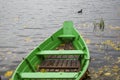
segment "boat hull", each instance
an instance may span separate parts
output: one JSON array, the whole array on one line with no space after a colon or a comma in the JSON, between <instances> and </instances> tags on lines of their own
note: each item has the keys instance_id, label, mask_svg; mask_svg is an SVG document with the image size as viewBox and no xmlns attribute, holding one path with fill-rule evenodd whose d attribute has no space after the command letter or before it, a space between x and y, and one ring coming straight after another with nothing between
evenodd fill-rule
<instances>
[{"instance_id":1,"label":"boat hull","mask_svg":"<svg viewBox=\"0 0 120 80\"><path fill-rule=\"evenodd\" d=\"M82 37L73 26L73 22L71 21L65 21L62 28L60 29L47 39L42 43L39 45L24 58L19 65L15 71L12 77L12 80L45 80L43 79L52 80L56 79L59 80L79 80L83 78L83 76L86 72L88 68L90 60L90 57L88 48L85 42ZM70 65L67 64L70 63ZM68 57L65 57L66 56ZM77 64L74 64L75 63ZM76 66L78 67L75 67Z\"/></svg>"}]
</instances>

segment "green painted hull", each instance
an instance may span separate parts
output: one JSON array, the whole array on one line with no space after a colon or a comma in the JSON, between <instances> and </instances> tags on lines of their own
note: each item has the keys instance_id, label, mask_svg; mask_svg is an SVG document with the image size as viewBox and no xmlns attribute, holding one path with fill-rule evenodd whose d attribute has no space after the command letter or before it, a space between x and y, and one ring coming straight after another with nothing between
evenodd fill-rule
<instances>
[{"instance_id":1,"label":"green painted hull","mask_svg":"<svg viewBox=\"0 0 120 80\"><path fill-rule=\"evenodd\" d=\"M12 80L80 80L84 75L87 70L89 65L90 59L89 51L81 35L79 35L79 34L73 26L73 25L72 21L65 21L62 28L60 29L47 39L33 50L28 56L23 59L15 71L12 77ZM79 60L81 68L78 72L38 72L37 70L37 66L43 62L46 58L49 55L75 55L79 56ZM61 44L65 42L71 42L74 47L75 50L54 50Z\"/></svg>"}]
</instances>

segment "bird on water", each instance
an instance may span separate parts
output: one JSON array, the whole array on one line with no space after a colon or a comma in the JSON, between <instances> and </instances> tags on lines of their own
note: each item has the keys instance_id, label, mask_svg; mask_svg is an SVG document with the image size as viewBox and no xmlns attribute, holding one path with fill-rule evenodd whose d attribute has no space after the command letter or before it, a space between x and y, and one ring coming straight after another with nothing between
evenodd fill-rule
<instances>
[{"instance_id":1,"label":"bird on water","mask_svg":"<svg viewBox=\"0 0 120 80\"><path fill-rule=\"evenodd\" d=\"M79 12L78 10L78 13L82 13L82 8Z\"/></svg>"}]
</instances>

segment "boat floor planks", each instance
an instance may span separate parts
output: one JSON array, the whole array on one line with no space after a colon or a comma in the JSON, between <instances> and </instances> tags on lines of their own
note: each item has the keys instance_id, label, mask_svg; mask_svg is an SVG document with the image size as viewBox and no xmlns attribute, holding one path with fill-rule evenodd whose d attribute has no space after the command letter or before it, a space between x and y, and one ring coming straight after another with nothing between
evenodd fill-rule
<instances>
[{"instance_id":1,"label":"boat floor planks","mask_svg":"<svg viewBox=\"0 0 120 80\"><path fill-rule=\"evenodd\" d=\"M44 71L49 72L78 72L80 69L80 63L78 59L74 58L75 57L70 55L71 58L64 59L66 58L63 56L59 56L60 57L62 58L58 58L58 56L54 56L51 57L53 58L49 58L43 61L41 65L39 67L38 71L42 71L44 68ZM69 57L68 55L67 57Z\"/></svg>"},{"instance_id":2,"label":"boat floor planks","mask_svg":"<svg viewBox=\"0 0 120 80\"><path fill-rule=\"evenodd\" d=\"M48 58L44 60L40 66L38 70L39 71L43 71L43 70L47 72L79 72L80 68L80 63L78 59L78 56L76 55L51 55L47 57ZM62 44L55 49L57 50L73 50L74 48L72 44L73 43L66 43Z\"/></svg>"}]
</instances>

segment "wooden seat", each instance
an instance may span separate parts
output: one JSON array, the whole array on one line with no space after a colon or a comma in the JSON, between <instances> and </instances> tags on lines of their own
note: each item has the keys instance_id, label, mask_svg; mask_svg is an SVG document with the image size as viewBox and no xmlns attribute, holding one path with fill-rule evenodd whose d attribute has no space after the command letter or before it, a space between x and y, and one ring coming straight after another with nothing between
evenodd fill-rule
<instances>
[{"instance_id":1,"label":"wooden seat","mask_svg":"<svg viewBox=\"0 0 120 80\"><path fill-rule=\"evenodd\" d=\"M83 55L85 53L81 50L46 50L44 51L42 51L35 54L39 55Z\"/></svg>"},{"instance_id":2,"label":"wooden seat","mask_svg":"<svg viewBox=\"0 0 120 80\"><path fill-rule=\"evenodd\" d=\"M75 79L77 77L78 73L76 72L24 72L20 74L20 77L23 79L42 79L40 78L45 79Z\"/></svg>"},{"instance_id":3,"label":"wooden seat","mask_svg":"<svg viewBox=\"0 0 120 80\"><path fill-rule=\"evenodd\" d=\"M57 37L61 38L75 38L77 36L73 35L61 35Z\"/></svg>"}]
</instances>

